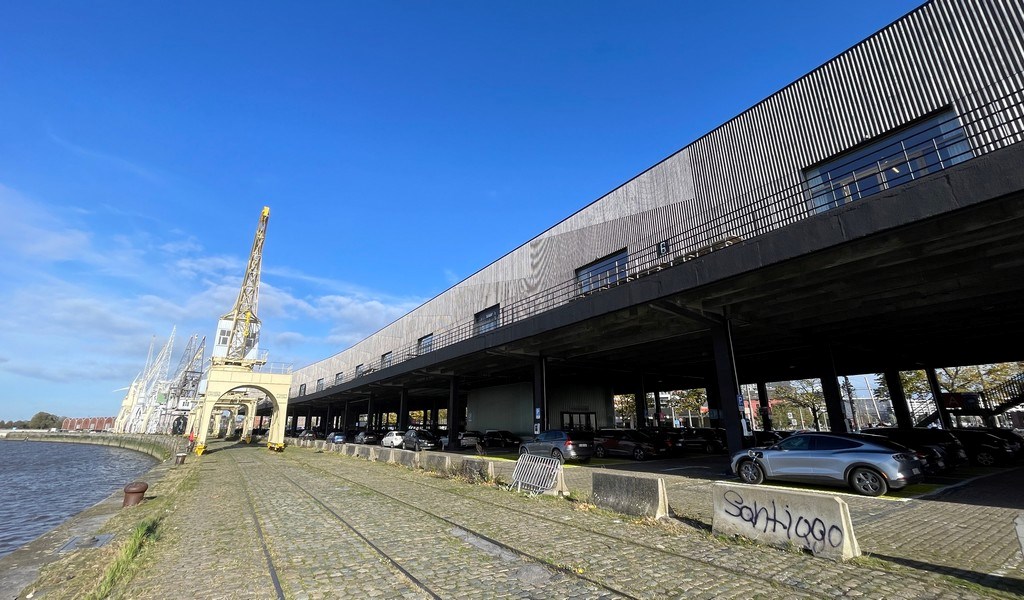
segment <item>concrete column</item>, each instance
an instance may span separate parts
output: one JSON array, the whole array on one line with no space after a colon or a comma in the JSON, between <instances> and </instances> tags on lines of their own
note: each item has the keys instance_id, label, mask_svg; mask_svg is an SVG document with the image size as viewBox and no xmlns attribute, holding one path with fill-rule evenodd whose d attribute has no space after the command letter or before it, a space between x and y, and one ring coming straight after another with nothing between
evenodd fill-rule
<instances>
[{"instance_id":1,"label":"concrete column","mask_svg":"<svg viewBox=\"0 0 1024 600\"><path fill-rule=\"evenodd\" d=\"M366 430L372 430L375 428L374 417L375 406L374 400L372 392L368 395L367 406L367 417Z\"/></svg>"},{"instance_id":2,"label":"concrete column","mask_svg":"<svg viewBox=\"0 0 1024 600\"><path fill-rule=\"evenodd\" d=\"M648 413L647 404L646 391L641 381L634 394L635 398L635 417L636 421L634 428L646 427Z\"/></svg>"},{"instance_id":3,"label":"concrete column","mask_svg":"<svg viewBox=\"0 0 1024 600\"><path fill-rule=\"evenodd\" d=\"M925 371L936 407L942 427L947 430L952 428L952 421L948 409L942 400L942 391L934 367L927 367Z\"/></svg>"},{"instance_id":4,"label":"concrete column","mask_svg":"<svg viewBox=\"0 0 1024 600\"><path fill-rule=\"evenodd\" d=\"M819 353L822 358L819 367L820 379L829 422L829 430L833 432L845 433L850 431L850 426L846 419L843 407L843 398L838 382L838 376L835 371L830 349L825 348Z\"/></svg>"},{"instance_id":5,"label":"concrete column","mask_svg":"<svg viewBox=\"0 0 1024 600\"><path fill-rule=\"evenodd\" d=\"M757 382L757 390L759 402L760 412L764 427L764 431L773 431L773 425L770 413L770 400L765 382Z\"/></svg>"},{"instance_id":6,"label":"concrete column","mask_svg":"<svg viewBox=\"0 0 1024 600\"><path fill-rule=\"evenodd\" d=\"M325 417L322 423L323 431L324 437L331 432L331 414L330 403L326 407Z\"/></svg>"},{"instance_id":7,"label":"concrete column","mask_svg":"<svg viewBox=\"0 0 1024 600\"><path fill-rule=\"evenodd\" d=\"M662 410L662 405L660 395L661 389L656 388L653 392L655 403L655 409L656 427L661 427L663 417Z\"/></svg>"},{"instance_id":8,"label":"concrete column","mask_svg":"<svg viewBox=\"0 0 1024 600\"><path fill-rule=\"evenodd\" d=\"M409 420L408 399L408 391L404 386L400 391L398 415L398 429L404 431L408 429Z\"/></svg>"},{"instance_id":9,"label":"concrete column","mask_svg":"<svg viewBox=\"0 0 1024 600\"><path fill-rule=\"evenodd\" d=\"M546 391L546 359L543 357L538 357L534 364L533 391L533 419L534 429L533 431L535 435L548 429L548 421Z\"/></svg>"},{"instance_id":10,"label":"concrete column","mask_svg":"<svg viewBox=\"0 0 1024 600\"><path fill-rule=\"evenodd\" d=\"M715 367L715 381L721 406L720 413L726 433L727 442L730 453L738 451L743 448L743 430L741 422L740 406L742 402L739 389L731 333L731 323L727 318L723 323L713 324L711 328Z\"/></svg>"},{"instance_id":11,"label":"concrete column","mask_svg":"<svg viewBox=\"0 0 1024 600\"><path fill-rule=\"evenodd\" d=\"M459 415L458 383L456 377L451 377L449 391L448 414L448 448L457 448L459 443L458 439L459 425L460 420Z\"/></svg>"}]
</instances>

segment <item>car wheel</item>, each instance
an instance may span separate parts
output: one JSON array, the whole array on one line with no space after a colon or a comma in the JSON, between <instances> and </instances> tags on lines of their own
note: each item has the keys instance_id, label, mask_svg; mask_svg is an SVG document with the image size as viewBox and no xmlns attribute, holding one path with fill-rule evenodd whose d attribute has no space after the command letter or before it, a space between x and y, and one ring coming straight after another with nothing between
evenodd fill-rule
<instances>
[{"instance_id":1,"label":"car wheel","mask_svg":"<svg viewBox=\"0 0 1024 600\"><path fill-rule=\"evenodd\" d=\"M406 449L407 449L405 442L403 441L401 444L401 449L405 450Z\"/></svg>"},{"instance_id":2,"label":"car wheel","mask_svg":"<svg viewBox=\"0 0 1024 600\"><path fill-rule=\"evenodd\" d=\"M862 467L854 469L851 473L849 481L850 485L857 493L868 496L880 496L888 491L888 486L883 476L878 472L872 469Z\"/></svg>"},{"instance_id":3,"label":"car wheel","mask_svg":"<svg viewBox=\"0 0 1024 600\"><path fill-rule=\"evenodd\" d=\"M564 464L564 457L561 451L556 448L551 451L551 458L555 459Z\"/></svg>"},{"instance_id":4,"label":"car wheel","mask_svg":"<svg viewBox=\"0 0 1024 600\"><path fill-rule=\"evenodd\" d=\"M991 466L995 465L996 461L995 455L990 452L985 450L981 450L975 454L975 463L980 466Z\"/></svg>"},{"instance_id":5,"label":"car wheel","mask_svg":"<svg viewBox=\"0 0 1024 600\"><path fill-rule=\"evenodd\" d=\"M739 464L738 471L739 476L744 483L755 485L763 483L765 479L765 474L762 466L753 460L748 459L743 461Z\"/></svg>"},{"instance_id":6,"label":"car wheel","mask_svg":"<svg viewBox=\"0 0 1024 600\"><path fill-rule=\"evenodd\" d=\"M714 444L709 442L705 446L704 451L708 454L712 454L717 453L717 446Z\"/></svg>"},{"instance_id":7,"label":"car wheel","mask_svg":"<svg viewBox=\"0 0 1024 600\"><path fill-rule=\"evenodd\" d=\"M598 458L604 458L606 454L606 451L604 447L600 445L598 445L595 449L595 456Z\"/></svg>"},{"instance_id":8,"label":"car wheel","mask_svg":"<svg viewBox=\"0 0 1024 600\"><path fill-rule=\"evenodd\" d=\"M529 453L528 449L524 446L522 447L520 447L519 452L520 456L525 455L529 454Z\"/></svg>"},{"instance_id":9,"label":"car wheel","mask_svg":"<svg viewBox=\"0 0 1024 600\"><path fill-rule=\"evenodd\" d=\"M635 448L632 454L633 459L637 461L642 461L645 457L645 451L641 448Z\"/></svg>"}]
</instances>

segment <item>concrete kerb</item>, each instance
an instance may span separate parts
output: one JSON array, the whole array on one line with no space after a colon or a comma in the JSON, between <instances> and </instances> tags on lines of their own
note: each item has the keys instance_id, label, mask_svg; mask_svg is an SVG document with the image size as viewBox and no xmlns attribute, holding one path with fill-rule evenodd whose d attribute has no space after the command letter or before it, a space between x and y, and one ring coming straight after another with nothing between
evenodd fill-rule
<instances>
[{"instance_id":1,"label":"concrete kerb","mask_svg":"<svg viewBox=\"0 0 1024 600\"><path fill-rule=\"evenodd\" d=\"M712 485L713 513L712 533L722 535L738 535L761 543L785 547L795 545L809 550L816 555L843 561L861 555L854 533L848 505L838 496L773 487L718 482Z\"/></svg>"},{"instance_id":2,"label":"concrete kerb","mask_svg":"<svg viewBox=\"0 0 1024 600\"><path fill-rule=\"evenodd\" d=\"M596 506L629 515L650 517L658 519L668 516L668 501L664 479L594 471L592 475L592 495Z\"/></svg>"}]
</instances>

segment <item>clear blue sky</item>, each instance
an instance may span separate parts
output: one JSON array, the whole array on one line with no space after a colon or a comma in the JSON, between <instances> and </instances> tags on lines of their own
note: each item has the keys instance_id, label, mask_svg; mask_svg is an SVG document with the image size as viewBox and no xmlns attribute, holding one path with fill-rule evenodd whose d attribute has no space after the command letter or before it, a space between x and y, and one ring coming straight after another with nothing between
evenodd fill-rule
<instances>
[{"instance_id":1,"label":"clear blue sky","mask_svg":"<svg viewBox=\"0 0 1024 600\"><path fill-rule=\"evenodd\" d=\"M20 2L7 5L0 16L0 394L0 419L27 419L40 410L64 416L115 415L129 381L143 368L150 341L179 327L172 370L189 333L212 336L217 318L233 304L262 205L271 206L260 299L261 343L273 360L302 366L340 351L484 266L915 7L918 1L861 0L772 2L126 2Z\"/></svg>"}]
</instances>

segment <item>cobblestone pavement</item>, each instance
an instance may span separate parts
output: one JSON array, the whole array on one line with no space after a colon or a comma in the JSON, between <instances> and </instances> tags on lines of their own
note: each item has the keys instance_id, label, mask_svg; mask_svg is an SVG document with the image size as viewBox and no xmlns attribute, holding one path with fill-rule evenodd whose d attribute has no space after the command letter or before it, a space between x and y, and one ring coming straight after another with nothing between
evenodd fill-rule
<instances>
[{"instance_id":1,"label":"cobblestone pavement","mask_svg":"<svg viewBox=\"0 0 1024 600\"><path fill-rule=\"evenodd\" d=\"M646 463L651 475L666 477L673 509L688 520L656 523L595 510L585 504L547 497L530 497L381 463L294 447L278 455L261 448L215 443L212 451L195 460L201 473L196 488L167 519L167 534L154 546L155 558L123 594L128 598L633 598L818 598L822 597L933 598L1013 597L1024 588L1019 548L1011 550L1005 540L1013 540L1012 519L1021 509L979 503L1001 488L997 484L961 497L902 502L846 497L854 514L862 499L869 508L855 529L863 550L884 558L837 563L801 554L712 537L700 523L710 523L710 484L722 472L714 464L658 473L659 463ZM567 468L569 487L589 494L590 467ZM1023 470L1017 470L1011 483L1019 494Z\"/></svg>"}]
</instances>

